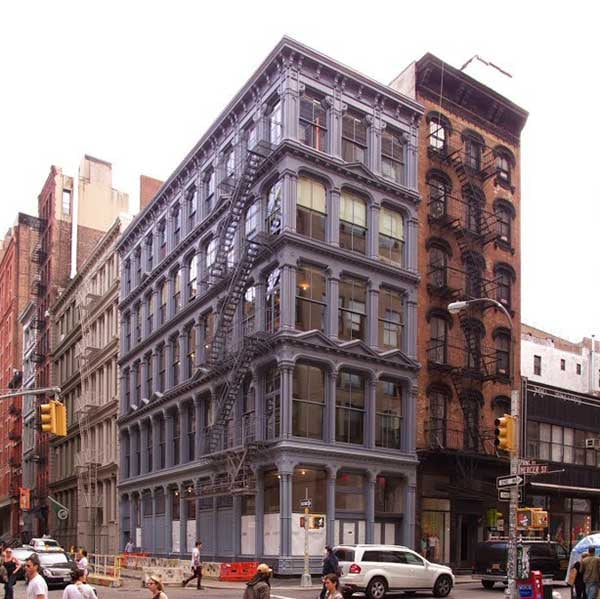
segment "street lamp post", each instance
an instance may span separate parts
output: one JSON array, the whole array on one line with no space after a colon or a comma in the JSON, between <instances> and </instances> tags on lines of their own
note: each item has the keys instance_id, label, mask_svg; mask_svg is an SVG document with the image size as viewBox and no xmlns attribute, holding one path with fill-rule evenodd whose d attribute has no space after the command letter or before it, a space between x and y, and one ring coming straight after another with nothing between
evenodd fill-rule
<instances>
[{"instance_id":1,"label":"street lamp post","mask_svg":"<svg viewBox=\"0 0 600 599\"><path fill-rule=\"evenodd\" d=\"M507 570L508 585L505 592L506 598L516 599L517 545L516 517L518 506L518 486L514 485L510 487L509 520L509 536ZM519 390L511 389L511 413L517 424L514 441L514 450L510 455L510 475L518 475L518 468L520 441L520 434L519 415L520 411ZM500 302L490 298L475 298L475 299L453 302L447 306L449 313L456 314L475 304L487 304L500 310L507 318L511 332L513 332L513 322L510 313ZM513 349L511 377L511 387L514 382L514 351Z\"/></svg>"}]
</instances>

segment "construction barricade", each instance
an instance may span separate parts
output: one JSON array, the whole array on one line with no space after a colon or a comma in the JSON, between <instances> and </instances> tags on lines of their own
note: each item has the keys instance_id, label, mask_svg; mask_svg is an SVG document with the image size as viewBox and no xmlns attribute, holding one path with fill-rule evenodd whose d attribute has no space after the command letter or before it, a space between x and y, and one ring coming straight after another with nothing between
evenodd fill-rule
<instances>
[{"instance_id":1,"label":"construction barricade","mask_svg":"<svg viewBox=\"0 0 600 599\"><path fill-rule=\"evenodd\" d=\"M121 571L121 560L119 555L93 554L88 554L88 582L103 586L118 587L122 586Z\"/></svg>"},{"instance_id":2,"label":"construction barricade","mask_svg":"<svg viewBox=\"0 0 600 599\"><path fill-rule=\"evenodd\" d=\"M256 573L258 565L258 562L237 562L235 563L222 563L220 567L219 581L238 582L248 582Z\"/></svg>"},{"instance_id":3,"label":"construction barricade","mask_svg":"<svg viewBox=\"0 0 600 599\"><path fill-rule=\"evenodd\" d=\"M157 575L161 577L163 585L176 585L180 586L184 579L184 568L180 566L152 566L150 567L142 567L142 586L145 587L151 575Z\"/></svg>"},{"instance_id":4,"label":"construction barricade","mask_svg":"<svg viewBox=\"0 0 600 599\"><path fill-rule=\"evenodd\" d=\"M202 562L202 576L206 578L210 578L219 579L221 572L221 563L217 562ZM189 563L190 563L188 560L188 568L190 568Z\"/></svg>"}]
</instances>

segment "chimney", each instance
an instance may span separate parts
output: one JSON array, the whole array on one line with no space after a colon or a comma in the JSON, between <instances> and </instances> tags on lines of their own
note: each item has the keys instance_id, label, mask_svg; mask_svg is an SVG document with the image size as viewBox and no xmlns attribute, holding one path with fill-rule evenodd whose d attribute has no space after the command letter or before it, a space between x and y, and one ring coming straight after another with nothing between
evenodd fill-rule
<instances>
[{"instance_id":1,"label":"chimney","mask_svg":"<svg viewBox=\"0 0 600 599\"><path fill-rule=\"evenodd\" d=\"M141 174L140 179L140 211L142 211L152 200L164 182Z\"/></svg>"}]
</instances>

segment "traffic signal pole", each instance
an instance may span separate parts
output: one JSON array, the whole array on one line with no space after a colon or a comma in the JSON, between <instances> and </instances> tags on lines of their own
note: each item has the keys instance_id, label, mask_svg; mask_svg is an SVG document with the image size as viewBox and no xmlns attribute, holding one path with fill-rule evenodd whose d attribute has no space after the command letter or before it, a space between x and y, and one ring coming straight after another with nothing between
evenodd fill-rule
<instances>
[{"instance_id":1,"label":"traffic signal pole","mask_svg":"<svg viewBox=\"0 0 600 599\"><path fill-rule=\"evenodd\" d=\"M58 397L60 396L61 390L59 387L48 387L50 388L30 389L21 388L19 390L8 393L0 394L0 400L5 399L17 397L25 395L37 395L54 394L57 401L59 401Z\"/></svg>"},{"instance_id":2,"label":"traffic signal pole","mask_svg":"<svg viewBox=\"0 0 600 599\"><path fill-rule=\"evenodd\" d=\"M517 599L516 588L517 558L517 515L519 492L519 485L512 485L510 489L509 518L509 538L508 549L507 572L508 585L505 592L506 597L512 599ZM515 417L514 436L513 441L514 447L510 454L510 474L514 476L518 475L520 437L519 390L511 390L511 416Z\"/></svg>"}]
</instances>

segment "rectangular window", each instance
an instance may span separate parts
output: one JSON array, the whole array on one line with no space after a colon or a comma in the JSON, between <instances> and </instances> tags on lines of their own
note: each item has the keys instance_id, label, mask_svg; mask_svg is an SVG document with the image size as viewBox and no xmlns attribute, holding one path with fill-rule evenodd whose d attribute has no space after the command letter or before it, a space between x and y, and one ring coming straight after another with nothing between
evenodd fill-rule
<instances>
[{"instance_id":1,"label":"rectangular window","mask_svg":"<svg viewBox=\"0 0 600 599\"><path fill-rule=\"evenodd\" d=\"M198 266L198 262L197 257L195 254L189 259L187 268L188 274L188 284L187 297L188 301L194 300L197 294L197 286Z\"/></svg>"},{"instance_id":2,"label":"rectangular window","mask_svg":"<svg viewBox=\"0 0 600 599\"><path fill-rule=\"evenodd\" d=\"M578 363L576 365L576 373L577 375L581 375L582 369L581 365L582 364Z\"/></svg>"},{"instance_id":3,"label":"rectangular window","mask_svg":"<svg viewBox=\"0 0 600 599\"><path fill-rule=\"evenodd\" d=\"M215 173L213 169L210 169L204 176L204 192L205 214L207 215L211 213L213 209L214 205L215 187Z\"/></svg>"},{"instance_id":4,"label":"rectangular window","mask_svg":"<svg viewBox=\"0 0 600 599\"><path fill-rule=\"evenodd\" d=\"M560 362L560 369L563 371L565 371L566 367L566 364L565 359L561 359Z\"/></svg>"},{"instance_id":5,"label":"rectangular window","mask_svg":"<svg viewBox=\"0 0 600 599\"><path fill-rule=\"evenodd\" d=\"M157 351L158 369L158 391L163 392L165 391L165 385L166 363L166 359L165 348L162 344Z\"/></svg>"},{"instance_id":6,"label":"rectangular window","mask_svg":"<svg viewBox=\"0 0 600 599\"><path fill-rule=\"evenodd\" d=\"M181 286L182 272L181 268L173 273L173 296L174 312L176 313L180 310L181 306Z\"/></svg>"},{"instance_id":7,"label":"rectangular window","mask_svg":"<svg viewBox=\"0 0 600 599\"><path fill-rule=\"evenodd\" d=\"M65 189L63 189L62 196L62 211L64 215L66 215L70 214L71 210L71 190Z\"/></svg>"},{"instance_id":8,"label":"rectangular window","mask_svg":"<svg viewBox=\"0 0 600 599\"><path fill-rule=\"evenodd\" d=\"M225 169L225 177L228 178L235 176L235 153L233 148L229 147L224 153Z\"/></svg>"},{"instance_id":9,"label":"rectangular window","mask_svg":"<svg viewBox=\"0 0 600 599\"><path fill-rule=\"evenodd\" d=\"M438 118L432 118L429 123L429 146L435 150L440 151L444 150L446 139L446 132L443 126Z\"/></svg>"},{"instance_id":10,"label":"rectangular window","mask_svg":"<svg viewBox=\"0 0 600 599\"><path fill-rule=\"evenodd\" d=\"M266 374L265 379L265 414L264 418L265 428L265 439L271 439L279 437L280 431L280 374L278 369L274 368L270 368Z\"/></svg>"},{"instance_id":11,"label":"rectangular window","mask_svg":"<svg viewBox=\"0 0 600 599\"><path fill-rule=\"evenodd\" d=\"M404 145L401 134L389 128L384 130L382 137L382 145L381 156L382 172L383 176L394 181L399 184L404 184L405 180L404 149Z\"/></svg>"},{"instance_id":12,"label":"rectangular window","mask_svg":"<svg viewBox=\"0 0 600 599\"><path fill-rule=\"evenodd\" d=\"M153 294L151 293L146 296L146 330L147 334L151 333L153 329L154 310L153 303Z\"/></svg>"},{"instance_id":13,"label":"rectangular window","mask_svg":"<svg viewBox=\"0 0 600 599\"><path fill-rule=\"evenodd\" d=\"M193 461L195 458L195 447L196 425L195 412L194 405L192 404L187 407L187 427L188 449L188 461Z\"/></svg>"},{"instance_id":14,"label":"rectangular window","mask_svg":"<svg viewBox=\"0 0 600 599\"><path fill-rule=\"evenodd\" d=\"M319 99L309 94L304 94L300 100L300 117L299 121L300 129L300 141L305 144L320 151L326 151L327 119L326 111Z\"/></svg>"},{"instance_id":15,"label":"rectangular window","mask_svg":"<svg viewBox=\"0 0 600 599\"><path fill-rule=\"evenodd\" d=\"M447 364L447 322L443 318L432 316L430 322L431 336L428 351L428 359L435 364Z\"/></svg>"},{"instance_id":16,"label":"rectangular window","mask_svg":"<svg viewBox=\"0 0 600 599\"><path fill-rule=\"evenodd\" d=\"M142 336L142 321L141 308L141 304L138 303L134 308L135 333L135 339L136 343L140 343Z\"/></svg>"},{"instance_id":17,"label":"rectangular window","mask_svg":"<svg viewBox=\"0 0 600 599\"><path fill-rule=\"evenodd\" d=\"M181 434L179 414L177 413L174 418L173 427L173 437L172 441L173 457L173 464L176 465L180 463L180 440Z\"/></svg>"},{"instance_id":18,"label":"rectangular window","mask_svg":"<svg viewBox=\"0 0 600 599\"><path fill-rule=\"evenodd\" d=\"M160 462L158 466L160 469L164 469L166 465L166 424L164 418L160 418L158 422L159 430L159 458Z\"/></svg>"},{"instance_id":19,"label":"rectangular window","mask_svg":"<svg viewBox=\"0 0 600 599\"><path fill-rule=\"evenodd\" d=\"M142 380L141 373L141 365L138 361L134 367L134 373L135 381L134 379L135 389L135 394L134 403L138 406L140 406L141 398L141 384Z\"/></svg>"},{"instance_id":20,"label":"rectangular window","mask_svg":"<svg viewBox=\"0 0 600 599\"><path fill-rule=\"evenodd\" d=\"M158 230L158 235L159 257L159 262L166 257L167 249L167 238L166 223L163 219L159 225Z\"/></svg>"},{"instance_id":21,"label":"rectangular window","mask_svg":"<svg viewBox=\"0 0 600 599\"><path fill-rule=\"evenodd\" d=\"M301 176L298 180L297 209L297 223L296 228L298 233L320 241L325 241L326 237L326 221L327 217L326 202L326 193L325 186L321 183L308 177Z\"/></svg>"},{"instance_id":22,"label":"rectangular window","mask_svg":"<svg viewBox=\"0 0 600 599\"><path fill-rule=\"evenodd\" d=\"M277 145L281 142L283 133L283 128L282 109L281 102L279 101L273 104L268 117L269 136L270 144Z\"/></svg>"},{"instance_id":23,"label":"rectangular window","mask_svg":"<svg viewBox=\"0 0 600 599\"><path fill-rule=\"evenodd\" d=\"M326 277L325 270L316 267L306 266L299 266L296 277L297 282L296 289L296 329L306 331L315 329L325 332L326 298Z\"/></svg>"},{"instance_id":24,"label":"rectangular window","mask_svg":"<svg viewBox=\"0 0 600 599\"><path fill-rule=\"evenodd\" d=\"M195 370L196 341L196 329L194 325L193 325L188 328L187 333L187 374L189 378L194 374Z\"/></svg>"},{"instance_id":25,"label":"rectangular window","mask_svg":"<svg viewBox=\"0 0 600 599\"><path fill-rule=\"evenodd\" d=\"M282 193L280 181L276 181L270 188L267 199L266 222L266 231L270 234L279 234L281 230L281 199L282 201L281 193Z\"/></svg>"},{"instance_id":26,"label":"rectangular window","mask_svg":"<svg viewBox=\"0 0 600 599\"><path fill-rule=\"evenodd\" d=\"M403 265L404 247L404 229L402 216L398 213L384 207L380 211L379 242L379 256L401 266Z\"/></svg>"},{"instance_id":27,"label":"rectangular window","mask_svg":"<svg viewBox=\"0 0 600 599\"><path fill-rule=\"evenodd\" d=\"M292 432L294 436L317 439L323 439L323 418L325 402L325 374L320 368L306 364L296 364L294 369L293 382Z\"/></svg>"},{"instance_id":28,"label":"rectangular window","mask_svg":"<svg viewBox=\"0 0 600 599\"><path fill-rule=\"evenodd\" d=\"M379 295L379 346L389 349L402 349L403 308L403 298L401 293L387 289L381 289Z\"/></svg>"},{"instance_id":29,"label":"rectangular window","mask_svg":"<svg viewBox=\"0 0 600 599\"><path fill-rule=\"evenodd\" d=\"M267 278L266 301L266 330L271 333L278 331L280 324L280 311L281 307L280 288L280 269L276 268L271 272Z\"/></svg>"},{"instance_id":30,"label":"rectangular window","mask_svg":"<svg viewBox=\"0 0 600 599\"><path fill-rule=\"evenodd\" d=\"M336 429L335 433L336 441L357 444L363 444L363 438L365 398L365 379L359 374L346 371L341 371L338 376L336 386Z\"/></svg>"},{"instance_id":31,"label":"rectangular window","mask_svg":"<svg viewBox=\"0 0 600 599\"><path fill-rule=\"evenodd\" d=\"M171 341L172 364L173 384L178 386L180 377L179 378L180 366L180 356L179 337L173 337Z\"/></svg>"},{"instance_id":32,"label":"rectangular window","mask_svg":"<svg viewBox=\"0 0 600 599\"><path fill-rule=\"evenodd\" d=\"M153 391L153 377L152 358L152 354L147 354L145 358L146 378L146 388L147 398L151 398Z\"/></svg>"},{"instance_id":33,"label":"rectangular window","mask_svg":"<svg viewBox=\"0 0 600 599\"><path fill-rule=\"evenodd\" d=\"M173 225L173 242L175 248L178 245L181 239L181 210L178 204L173 209L172 213Z\"/></svg>"},{"instance_id":34,"label":"rectangular window","mask_svg":"<svg viewBox=\"0 0 600 599\"><path fill-rule=\"evenodd\" d=\"M542 370L542 360L541 356L534 355L534 375L541 376Z\"/></svg>"},{"instance_id":35,"label":"rectangular window","mask_svg":"<svg viewBox=\"0 0 600 599\"><path fill-rule=\"evenodd\" d=\"M376 396L376 446L394 449L401 449L402 400L401 386L396 383L389 381L379 381L377 385Z\"/></svg>"},{"instance_id":36,"label":"rectangular window","mask_svg":"<svg viewBox=\"0 0 600 599\"><path fill-rule=\"evenodd\" d=\"M197 208L198 200L197 186L193 185L186 192L187 217L188 223L188 227L187 229L188 233L193 229L196 223Z\"/></svg>"},{"instance_id":37,"label":"rectangular window","mask_svg":"<svg viewBox=\"0 0 600 599\"><path fill-rule=\"evenodd\" d=\"M253 334L255 330L256 302L256 287L251 286L246 289L243 300L243 304L242 311L243 309L242 324L242 335L247 336Z\"/></svg>"},{"instance_id":38,"label":"rectangular window","mask_svg":"<svg viewBox=\"0 0 600 599\"><path fill-rule=\"evenodd\" d=\"M342 276L339 285L339 328L338 335L340 339L344 340L365 339L366 331L366 286L361 280L346 276Z\"/></svg>"},{"instance_id":39,"label":"rectangular window","mask_svg":"<svg viewBox=\"0 0 600 599\"><path fill-rule=\"evenodd\" d=\"M364 117L348 112L344 114L342 124L342 157L345 162L358 162L366 165L367 147L367 129Z\"/></svg>"},{"instance_id":40,"label":"rectangular window","mask_svg":"<svg viewBox=\"0 0 600 599\"><path fill-rule=\"evenodd\" d=\"M167 319L167 305L168 287L166 281L164 281L159 285L158 294L159 306L159 310L160 324L164 324Z\"/></svg>"},{"instance_id":41,"label":"rectangular window","mask_svg":"<svg viewBox=\"0 0 600 599\"><path fill-rule=\"evenodd\" d=\"M475 171L479 172L481 163L481 152L482 148L480 143L470 138L465 138L465 158L466 166Z\"/></svg>"}]
</instances>

